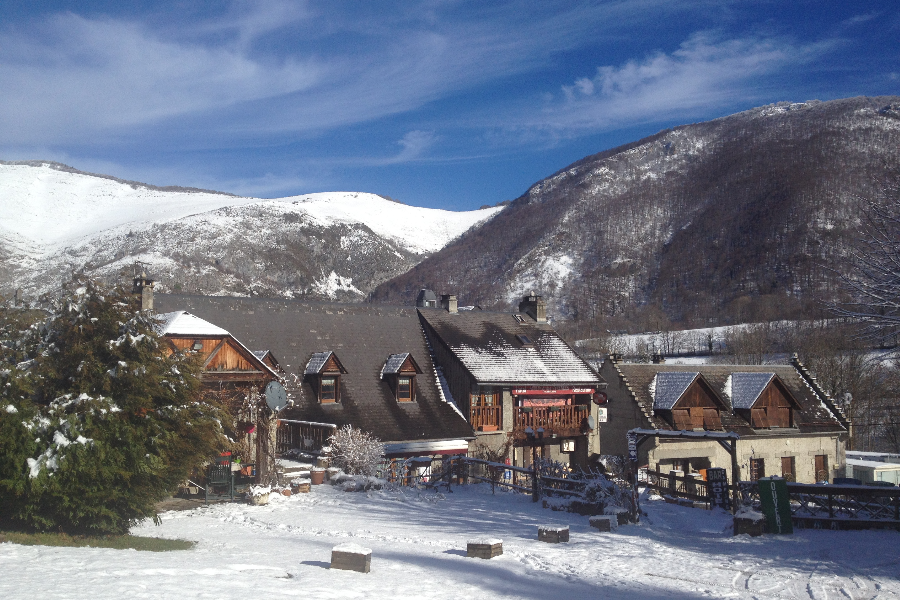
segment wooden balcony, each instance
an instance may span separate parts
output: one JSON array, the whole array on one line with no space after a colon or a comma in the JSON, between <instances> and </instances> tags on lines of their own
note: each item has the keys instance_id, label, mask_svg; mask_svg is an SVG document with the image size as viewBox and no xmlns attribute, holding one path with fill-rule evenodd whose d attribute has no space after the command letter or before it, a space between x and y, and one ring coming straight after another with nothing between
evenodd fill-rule
<instances>
[{"instance_id":1,"label":"wooden balcony","mask_svg":"<svg viewBox=\"0 0 900 600\"><path fill-rule=\"evenodd\" d=\"M582 429L584 422L590 414L588 405L577 405L575 406L543 407L515 407L515 416L514 435L516 439L525 439L524 429L530 427L535 431L539 428L543 428L545 438L553 434L559 437L566 437L582 435Z\"/></svg>"},{"instance_id":2,"label":"wooden balcony","mask_svg":"<svg viewBox=\"0 0 900 600\"><path fill-rule=\"evenodd\" d=\"M470 423L476 431L497 431L502 429L502 406L474 406L470 408Z\"/></svg>"}]
</instances>

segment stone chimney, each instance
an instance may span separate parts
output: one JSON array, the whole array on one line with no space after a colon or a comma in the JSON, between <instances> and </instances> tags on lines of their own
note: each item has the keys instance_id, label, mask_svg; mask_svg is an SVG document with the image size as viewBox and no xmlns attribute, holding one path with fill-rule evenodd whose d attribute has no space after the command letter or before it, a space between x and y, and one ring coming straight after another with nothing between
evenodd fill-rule
<instances>
[{"instance_id":1,"label":"stone chimney","mask_svg":"<svg viewBox=\"0 0 900 600\"><path fill-rule=\"evenodd\" d=\"M441 307L449 312L449 313L454 314L458 313L458 308L457 299L456 295L448 294L441 294Z\"/></svg>"},{"instance_id":2,"label":"stone chimney","mask_svg":"<svg viewBox=\"0 0 900 600\"><path fill-rule=\"evenodd\" d=\"M547 323L546 312L546 305L541 296L536 295L534 291L530 291L519 304L519 312L524 313L532 317L537 323Z\"/></svg>"},{"instance_id":3,"label":"stone chimney","mask_svg":"<svg viewBox=\"0 0 900 600\"><path fill-rule=\"evenodd\" d=\"M148 278L145 272L141 272L140 276L133 278L133 288L132 293L141 297L141 311L153 310L153 289L154 281Z\"/></svg>"}]
</instances>

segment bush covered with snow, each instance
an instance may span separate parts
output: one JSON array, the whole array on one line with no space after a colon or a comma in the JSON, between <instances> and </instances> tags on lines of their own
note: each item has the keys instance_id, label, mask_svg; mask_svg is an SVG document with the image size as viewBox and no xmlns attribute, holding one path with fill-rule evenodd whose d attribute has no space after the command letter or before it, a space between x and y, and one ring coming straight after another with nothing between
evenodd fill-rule
<instances>
[{"instance_id":1,"label":"bush covered with snow","mask_svg":"<svg viewBox=\"0 0 900 600\"><path fill-rule=\"evenodd\" d=\"M331 461L333 465L352 475L375 475L380 467L384 457L384 445L374 436L360 429L347 425L335 432L329 439Z\"/></svg>"},{"instance_id":2,"label":"bush covered with snow","mask_svg":"<svg viewBox=\"0 0 900 600\"><path fill-rule=\"evenodd\" d=\"M369 475L351 475L342 472L332 475L328 482L344 491L351 492L355 492L385 489L388 485L387 480Z\"/></svg>"},{"instance_id":3,"label":"bush covered with snow","mask_svg":"<svg viewBox=\"0 0 900 600\"><path fill-rule=\"evenodd\" d=\"M34 529L100 534L126 532L131 525L147 517L155 518L155 505L226 442L220 425L225 413L201 400L199 394L199 366L193 357L168 352L155 333L153 316L139 311L139 302L124 290L106 290L88 281L75 281L43 320L25 329L17 328L9 310L0 314L0 406L7 407L0 412L0 520Z\"/></svg>"}]
</instances>

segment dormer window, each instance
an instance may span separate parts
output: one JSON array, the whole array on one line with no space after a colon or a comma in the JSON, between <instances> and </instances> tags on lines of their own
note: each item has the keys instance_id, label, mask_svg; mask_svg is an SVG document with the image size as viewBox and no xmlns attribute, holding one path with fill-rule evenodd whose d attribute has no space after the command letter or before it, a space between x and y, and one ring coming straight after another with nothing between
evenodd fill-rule
<instances>
[{"instance_id":1,"label":"dormer window","mask_svg":"<svg viewBox=\"0 0 900 600\"><path fill-rule=\"evenodd\" d=\"M341 375L348 373L334 353L328 351L313 354L308 362L304 373L307 380L312 384L320 404L334 404L340 402L340 381Z\"/></svg>"},{"instance_id":2,"label":"dormer window","mask_svg":"<svg viewBox=\"0 0 900 600\"><path fill-rule=\"evenodd\" d=\"M402 376L397 378L397 392L396 394L398 402L412 402L414 397L413 392L414 378Z\"/></svg>"},{"instance_id":3,"label":"dormer window","mask_svg":"<svg viewBox=\"0 0 900 600\"><path fill-rule=\"evenodd\" d=\"M397 402L413 402L416 398L416 375L421 374L422 371L409 353L393 354L388 357L382 369L381 377L390 387L393 392Z\"/></svg>"},{"instance_id":4,"label":"dormer window","mask_svg":"<svg viewBox=\"0 0 900 600\"><path fill-rule=\"evenodd\" d=\"M719 412L725 408L725 404L707 381L699 372L678 371L658 372L651 383L651 394L654 400L654 410L666 416L675 429L688 431L723 430Z\"/></svg>"},{"instance_id":5,"label":"dormer window","mask_svg":"<svg viewBox=\"0 0 900 600\"><path fill-rule=\"evenodd\" d=\"M735 411L749 421L752 428L789 428L794 426L793 412L801 407L788 389L774 373L758 372L737 372L730 375L726 383L726 390L730 392Z\"/></svg>"},{"instance_id":6,"label":"dormer window","mask_svg":"<svg viewBox=\"0 0 900 600\"><path fill-rule=\"evenodd\" d=\"M338 401L337 394L339 376L331 376L327 377L323 376L320 380L319 397L320 402L325 403L332 403Z\"/></svg>"}]
</instances>

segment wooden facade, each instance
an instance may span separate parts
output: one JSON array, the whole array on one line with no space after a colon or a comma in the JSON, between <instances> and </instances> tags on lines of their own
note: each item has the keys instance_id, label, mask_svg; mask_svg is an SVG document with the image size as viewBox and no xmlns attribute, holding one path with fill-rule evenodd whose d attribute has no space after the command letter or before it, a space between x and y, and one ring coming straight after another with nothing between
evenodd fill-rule
<instances>
[{"instance_id":1,"label":"wooden facade","mask_svg":"<svg viewBox=\"0 0 900 600\"><path fill-rule=\"evenodd\" d=\"M766 387L749 410L749 420L753 428L787 428L794 427L793 410L800 407L797 402L779 379L775 377Z\"/></svg>"},{"instance_id":2,"label":"wooden facade","mask_svg":"<svg viewBox=\"0 0 900 600\"><path fill-rule=\"evenodd\" d=\"M219 381L250 382L268 382L276 378L271 369L230 336L202 337L195 336L167 335L166 337L174 350L185 352L196 352L203 357L201 379L205 382Z\"/></svg>"},{"instance_id":3,"label":"wooden facade","mask_svg":"<svg viewBox=\"0 0 900 600\"><path fill-rule=\"evenodd\" d=\"M719 431L723 429L719 412L726 407L702 376L698 376L685 391L672 408L670 421L676 430L704 430Z\"/></svg>"}]
</instances>

